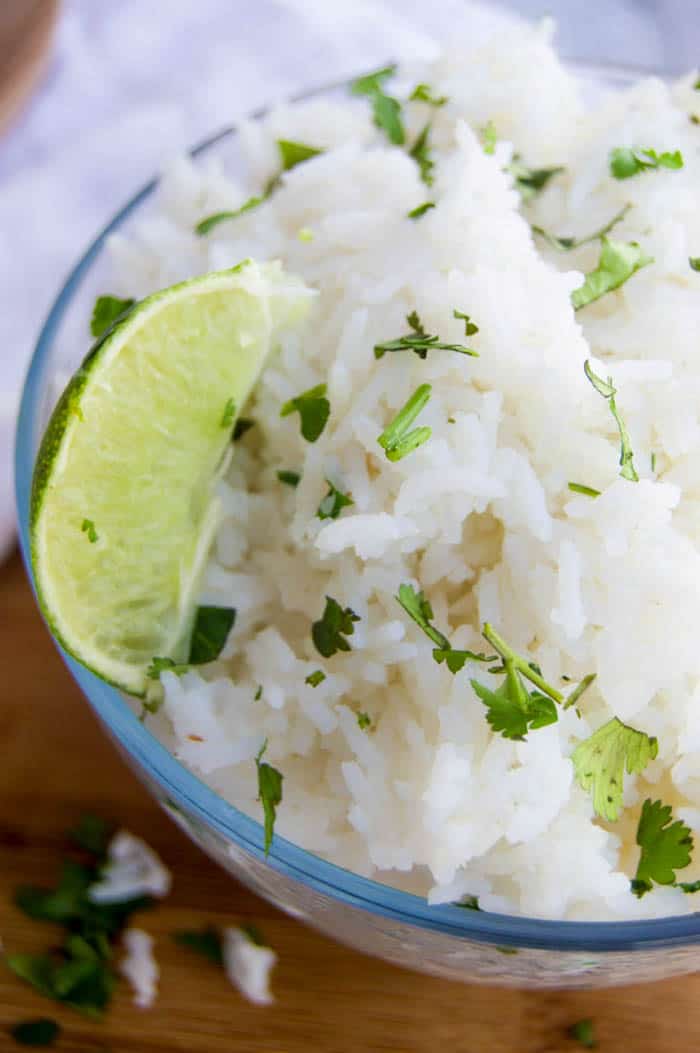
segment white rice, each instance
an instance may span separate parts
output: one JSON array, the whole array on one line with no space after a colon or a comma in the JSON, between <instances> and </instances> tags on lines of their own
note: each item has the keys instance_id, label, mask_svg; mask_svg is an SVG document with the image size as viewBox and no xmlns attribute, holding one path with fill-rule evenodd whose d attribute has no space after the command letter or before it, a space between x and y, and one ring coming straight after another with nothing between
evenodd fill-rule
<instances>
[{"instance_id":1,"label":"white rice","mask_svg":"<svg viewBox=\"0 0 700 1053\"><path fill-rule=\"evenodd\" d=\"M544 28L504 32L476 48L464 44L429 66L402 71L400 85L425 81L451 101L433 112L417 102L405 107L410 141L432 116L436 183L427 190L412 159L373 126L368 100L341 96L280 109L240 132L248 173L241 182L213 160L177 162L163 181L158 211L132 235L112 238L116 293L139 296L186 276L235 264L244 257L277 258L321 293L304 341L290 338L267 368L245 413L255 421L220 488L225 515L206 577L203 601L236 606L236 626L219 663L180 677L164 673L165 706L154 724L181 760L238 807L260 818L254 756L267 738L267 759L285 774L276 832L356 872L425 894L433 904L477 893L484 909L572 919L619 919L695 911L698 903L675 888L659 888L639 901L628 888L636 866L635 829L642 800L658 796L692 822L700 807L700 422L700 276L690 270L687 257L700 254L700 132L687 115L700 107L691 76L672 88L653 78L586 108L576 78L559 63ZM455 676L431 658L431 644L393 599L402 581L424 590L453 646L481 649L480 624L489 619L512 645L538 661L550 682L598 674L580 706L518 744L493 733L468 681L476 666ZM625 784L623 817L613 825L595 820L590 797L575 783L570 756L575 745L613 715L659 738L659 757ZM558 254L531 235L530 221L559 234L589 234L629 202L634 205L612 236L639 242L656 260L616 291L575 315L569 296L597 261L598 245ZM193 225L209 213L238 206L275 172L275 138L300 139L326 152L290 171L267 204L198 238ZM372 355L373 345L405 333L407 312L417 309L428 332L465 342L454 308L469 312L481 329L471 340L479 359L451 353ZM428 382L433 394L418 423L433 427L431 440L396 464L385 460L376 438L419 384ZM359 614L350 652L322 660L309 635L328 594ZM616 383L641 479L636 485L618 476L619 440L609 408L583 376L585 359ZM609 150L624 145L682 151L686 166L617 182L608 172ZM331 419L316 444L302 439L297 415L280 419L281 403L323 381L328 385ZM531 165L567 166L525 214L505 167L515 149ZM315 517L329 476L355 500L335 522ZM492 120L499 139L494 155L484 153L478 132ZM277 469L294 469L304 476L297 490L278 483ZM596 501L567 491L570 479L603 491ZM405 214L429 197L438 205L414 223ZM314 689L304 679L320 667L327 678ZM371 730L358 727L358 710L371 716ZM700 876L700 856L682 879Z\"/></svg>"}]
</instances>

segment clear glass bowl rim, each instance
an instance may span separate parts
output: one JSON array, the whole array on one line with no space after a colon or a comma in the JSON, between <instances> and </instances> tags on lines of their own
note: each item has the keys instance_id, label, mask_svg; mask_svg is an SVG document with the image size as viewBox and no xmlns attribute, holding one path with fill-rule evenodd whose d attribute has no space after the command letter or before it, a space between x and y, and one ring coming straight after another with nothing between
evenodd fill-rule
<instances>
[{"instance_id":1,"label":"clear glass bowl rim","mask_svg":"<svg viewBox=\"0 0 700 1053\"><path fill-rule=\"evenodd\" d=\"M358 875L322 859L277 835L266 862L271 868L339 902L403 923L451 936L498 945L585 952L638 951L700 943L700 913L647 920L610 922L557 921L468 910L449 904L429 906L425 899ZM140 723L117 691L86 670L56 645L67 667L110 734L135 763L175 803L259 860L265 861L262 824L234 808L186 768ZM76 291L103 248L106 240L151 196L159 180L150 180L118 211L95 238L69 274L46 318L29 366L21 397L15 441L15 483L21 551L30 581L34 585L30 562L29 521L32 471L41 433L45 388L51 372L51 352L60 323ZM601 79L623 86L647 71L609 65L571 62L580 76ZM194 158L237 132L234 125L209 136L190 151ZM302 101L337 90L343 82L307 90L289 101ZM264 108L250 115L257 120L268 111Z\"/></svg>"}]
</instances>

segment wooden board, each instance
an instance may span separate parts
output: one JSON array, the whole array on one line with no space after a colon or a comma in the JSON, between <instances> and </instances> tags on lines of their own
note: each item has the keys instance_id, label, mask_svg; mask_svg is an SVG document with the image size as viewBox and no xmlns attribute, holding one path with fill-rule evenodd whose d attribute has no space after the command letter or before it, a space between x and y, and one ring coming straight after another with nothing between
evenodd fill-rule
<instances>
[{"instance_id":1,"label":"wooden board","mask_svg":"<svg viewBox=\"0 0 700 1053\"><path fill-rule=\"evenodd\" d=\"M5 128L18 113L30 94L44 70L48 59L50 45L59 7L58 0L0 0L0 132Z\"/></svg>"},{"instance_id":2,"label":"wooden board","mask_svg":"<svg viewBox=\"0 0 700 1053\"><path fill-rule=\"evenodd\" d=\"M93 1022L44 1000L0 965L0 1051L16 1049L6 1030L20 1019L43 1014L58 1018L65 1032L56 1049L72 1053L216 1053L234 1050L273 1053L384 1051L395 1053L552 1053L580 1048L566 1037L567 1026L582 1017L593 1016L603 1053L691 1052L700 1048L700 976L600 992L520 992L451 983L404 971L337 946L262 902L216 867L155 806L107 741L57 655L37 613L18 556L0 568L0 740L3 746L0 767L0 935L8 951L43 950L51 939L51 928L25 918L11 905L12 890L18 883L48 881L55 874L64 846L62 834L87 809L114 819L150 842L174 870L174 892L153 912L142 915L142 923L154 936L162 971L160 996L152 1011L134 1009L123 983L104 1022ZM276 1006L262 1010L246 1003L217 970L172 944L171 933L179 928L255 921L281 958L273 978Z\"/></svg>"}]
</instances>

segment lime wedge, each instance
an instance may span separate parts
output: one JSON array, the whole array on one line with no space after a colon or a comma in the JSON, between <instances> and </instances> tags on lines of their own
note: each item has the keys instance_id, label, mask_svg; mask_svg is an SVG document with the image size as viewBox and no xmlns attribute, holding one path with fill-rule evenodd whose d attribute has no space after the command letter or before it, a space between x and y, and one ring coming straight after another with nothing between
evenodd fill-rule
<instances>
[{"instance_id":1,"label":"lime wedge","mask_svg":"<svg viewBox=\"0 0 700 1053\"><path fill-rule=\"evenodd\" d=\"M247 261L231 270L207 274L152 295L122 315L96 343L62 395L43 438L34 472L31 515L32 562L39 601L52 631L65 649L99 676L130 693L141 696L147 691L147 668L155 656L166 656L177 662L187 659L199 580L220 515L213 486L226 460L236 418L282 332L298 325L306 315L311 294L301 281L285 273L279 264Z\"/></svg>"}]
</instances>

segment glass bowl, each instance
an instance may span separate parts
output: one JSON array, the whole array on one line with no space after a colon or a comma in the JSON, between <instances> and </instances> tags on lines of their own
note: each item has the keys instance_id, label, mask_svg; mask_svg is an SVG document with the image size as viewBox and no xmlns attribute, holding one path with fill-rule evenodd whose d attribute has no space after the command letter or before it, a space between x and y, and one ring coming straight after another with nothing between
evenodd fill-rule
<instances>
[{"instance_id":1,"label":"glass bowl","mask_svg":"<svg viewBox=\"0 0 700 1053\"><path fill-rule=\"evenodd\" d=\"M425 899L343 870L276 835L268 858L264 857L262 824L233 807L179 763L139 720L123 697L64 653L64 660L104 727L140 779L168 813L198 845L238 879L288 913L342 942L396 964L453 979L529 987L585 987L636 982L690 972L700 968L700 914L630 922L563 922L481 912L452 905L429 906ZM28 525L32 470L38 446L53 401L62 347L84 348L89 303L106 288L105 242L112 233L126 228L134 216L144 214L156 184L156 180L141 189L112 219L79 260L56 299L40 335L23 390L16 439L16 486L22 553L30 575ZM628 84L633 73L617 68L577 66L577 72L588 93ZM227 127L192 150L193 156L215 153L236 165L236 130ZM305 94L302 98L338 91L337 85Z\"/></svg>"}]
</instances>

